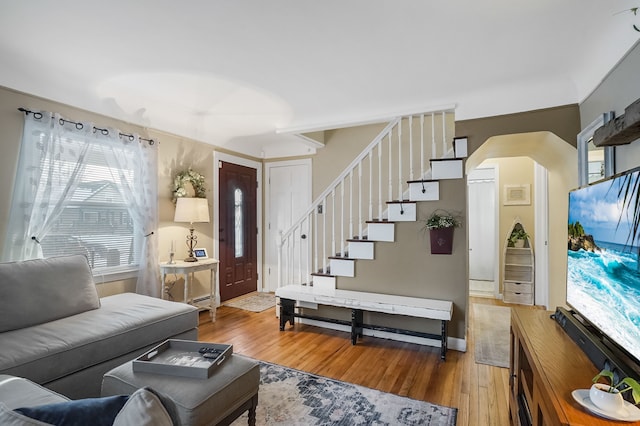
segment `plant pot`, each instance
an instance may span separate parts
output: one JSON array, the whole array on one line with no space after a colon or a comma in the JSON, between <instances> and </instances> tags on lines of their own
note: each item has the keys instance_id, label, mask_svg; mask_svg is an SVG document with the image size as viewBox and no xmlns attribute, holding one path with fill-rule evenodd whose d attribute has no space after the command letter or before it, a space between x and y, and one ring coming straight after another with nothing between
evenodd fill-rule
<instances>
[{"instance_id":1,"label":"plant pot","mask_svg":"<svg viewBox=\"0 0 640 426\"><path fill-rule=\"evenodd\" d=\"M430 238L431 254L452 254L453 239L454 227L445 228L433 229L430 230Z\"/></svg>"},{"instance_id":2,"label":"plant pot","mask_svg":"<svg viewBox=\"0 0 640 426\"><path fill-rule=\"evenodd\" d=\"M514 242L514 247L517 248L523 248L525 244L525 240L523 239L519 239Z\"/></svg>"},{"instance_id":3,"label":"plant pot","mask_svg":"<svg viewBox=\"0 0 640 426\"><path fill-rule=\"evenodd\" d=\"M594 405L605 412L615 413L624 408L624 402L622 396L619 392L619 390L611 387L611 386L599 383L594 383L589 390L589 398Z\"/></svg>"}]
</instances>

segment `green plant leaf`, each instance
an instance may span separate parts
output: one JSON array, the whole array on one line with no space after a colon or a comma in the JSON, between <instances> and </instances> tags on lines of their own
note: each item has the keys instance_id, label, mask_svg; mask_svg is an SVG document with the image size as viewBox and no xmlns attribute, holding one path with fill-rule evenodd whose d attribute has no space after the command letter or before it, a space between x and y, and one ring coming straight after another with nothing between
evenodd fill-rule
<instances>
[{"instance_id":1,"label":"green plant leaf","mask_svg":"<svg viewBox=\"0 0 640 426\"><path fill-rule=\"evenodd\" d=\"M602 371L595 376L592 380L593 383L598 383L601 378L606 378L608 379L608 383L610 386L614 386L614 376L612 372L606 369L603 369Z\"/></svg>"},{"instance_id":2,"label":"green plant leaf","mask_svg":"<svg viewBox=\"0 0 640 426\"><path fill-rule=\"evenodd\" d=\"M633 399L635 404L638 404L640 401L640 384L635 380L629 377L625 377L616 387L622 392L625 392L631 390ZM620 389L620 385L625 385L629 387L624 389Z\"/></svg>"}]
</instances>

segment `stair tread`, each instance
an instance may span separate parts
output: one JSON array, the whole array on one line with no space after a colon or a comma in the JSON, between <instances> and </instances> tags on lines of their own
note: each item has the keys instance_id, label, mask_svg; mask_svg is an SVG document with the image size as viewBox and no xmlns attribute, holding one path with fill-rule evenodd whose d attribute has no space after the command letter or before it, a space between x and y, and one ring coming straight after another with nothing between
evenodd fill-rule
<instances>
[{"instance_id":1,"label":"stair tread","mask_svg":"<svg viewBox=\"0 0 640 426\"><path fill-rule=\"evenodd\" d=\"M417 202L415 201L410 200L406 199L408 200L399 200L387 201L386 204L414 204Z\"/></svg>"},{"instance_id":2,"label":"stair tread","mask_svg":"<svg viewBox=\"0 0 640 426\"><path fill-rule=\"evenodd\" d=\"M451 157L453 158L431 158L430 160L431 162L436 161L463 161L463 158L455 157Z\"/></svg>"},{"instance_id":3,"label":"stair tread","mask_svg":"<svg viewBox=\"0 0 640 426\"><path fill-rule=\"evenodd\" d=\"M408 184L415 183L424 183L435 182L439 182L439 180L429 179L424 179L420 180L411 180L407 181Z\"/></svg>"},{"instance_id":4,"label":"stair tread","mask_svg":"<svg viewBox=\"0 0 640 426\"><path fill-rule=\"evenodd\" d=\"M315 272L310 274L310 275L315 276L331 277L334 278L338 276L330 274L324 273Z\"/></svg>"}]
</instances>

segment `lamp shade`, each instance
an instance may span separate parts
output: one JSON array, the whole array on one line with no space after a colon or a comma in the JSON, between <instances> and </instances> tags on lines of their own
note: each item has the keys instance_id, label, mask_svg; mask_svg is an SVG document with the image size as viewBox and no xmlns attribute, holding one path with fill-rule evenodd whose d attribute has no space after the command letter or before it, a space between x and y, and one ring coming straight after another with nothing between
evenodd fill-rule
<instances>
[{"instance_id":1,"label":"lamp shade","mask_svg":"<svg viewBox=\"0 0 640 426\"><path fill-rule=\"evenodd\" d=\"M179 222L197 223L198 222L209 222L209 216L208 203L206 198L196 198L182 197L177 199L174 221Z\"/></svg>"}]
</instances>

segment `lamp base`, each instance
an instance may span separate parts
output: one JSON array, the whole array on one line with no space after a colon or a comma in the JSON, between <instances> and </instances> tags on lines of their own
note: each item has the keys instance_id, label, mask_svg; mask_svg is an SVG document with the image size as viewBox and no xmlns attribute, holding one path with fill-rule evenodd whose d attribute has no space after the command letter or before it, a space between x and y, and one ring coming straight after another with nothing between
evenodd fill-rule
<instances>
[{"instance_id":1,"label":"lamp base","mask_svg":"<svg viewBox=\"0 0 640 426\"><path fill-rule=\"evenodd\" d=\"M193 257L188 257L184 259L184 262L197 262L198 260L197 258Z\"/></svg>"}]
</instances>

